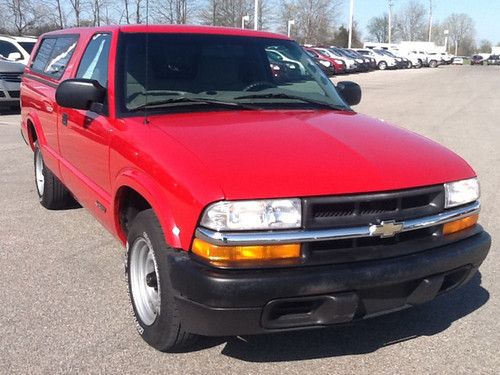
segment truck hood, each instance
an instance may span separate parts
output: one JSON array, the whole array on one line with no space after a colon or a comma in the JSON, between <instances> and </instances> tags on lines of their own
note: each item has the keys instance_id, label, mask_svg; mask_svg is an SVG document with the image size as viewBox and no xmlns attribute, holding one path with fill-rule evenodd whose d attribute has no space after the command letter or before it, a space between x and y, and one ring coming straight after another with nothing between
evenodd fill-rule
<instances>
[{"instance_id":1,"label":"truck hood","mask_svg":"<svg viewBox=\"0 0 500 375\"><path fill-rule=\"evenodd\" d=\"M475 173L465 161L442 146L428 139L398 127L352 112L316 111L232 111L151 116L150 123L175 139L196 156L223 191L226 199L239 199L312 196L346 194L393 190L431 185L473 177Z\"/></svg>"}]
</instances>

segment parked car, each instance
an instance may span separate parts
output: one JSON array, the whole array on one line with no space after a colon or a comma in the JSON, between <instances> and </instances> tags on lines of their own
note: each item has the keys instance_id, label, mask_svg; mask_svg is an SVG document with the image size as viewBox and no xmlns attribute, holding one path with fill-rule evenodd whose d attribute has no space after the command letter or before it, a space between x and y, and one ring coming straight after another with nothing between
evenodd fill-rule
<instances>
[{"instance_id":1,"label":"parked car","mask_svg":"<svg viewBox=\"0 0 500 375\"><path fill-rule=\"evenodd\" d=\"M305 50L306 54L311 57L316 64L326 75L330 77L336 74L335 68L332 62L316 54L315 54L309 50Z\"/></svg>"},{"instance_id":2,"label":"parked car","mask_svg":"<svg viewBox=\"0 0 500 375\"><path fill-rule=\"evenodd\" d=\"M37 39L36 38L0 35L0 55L9 60L17 62L26 65Z\"/></svg>"},{"instance_id":3,"label":"parked car","mask_svg":"<svg viewBox=\"0 0 500 375\"><path fill-rule=\"evenodd\" d=\"M484 57L480 55L473 55L471 58L471 65L483 65L485 61Z\"/></svg>"},{"instance_id":4,"label":"parked car","mask_svg":"<svg viewBox=\"0 0 500 375\"><path fill-rule=\"evenodd\" d=\"M369 57L364 56L360 54L356 51L354 49L342 48L342 49L347 56L354 58L356 62L357 62L361 72L368 72L372 70L371 61Z\"/></svg>"},{"instance_id":5,"label":"parked car","mask_svg":"<svg viewBox=\"0 0 500 375\"><path fill-rule=\"evenodd\" d=\"M346 72L346 66L344 60L338 58L334 58L319 51L313 48L305 47L305 50L324 67L325 72L328 72L328 70L332 70L332 74L342 74ZM329 65L325 64L329 61ZM320 62L323 61L323 63Z\"/></svg>"},{"instance_id":6,"label":"parked car","mask_svg":"<svg viewBox=\"0 0 500 375\"><path fill-rule=\"evenodd\" d=\"M416 50L410 50L412 51L408 51L408 58L412 60L412 63L416 59L416 63L413 63L413 64L416 68L420 68L424 66L428 66L428 56L424 51Z\"/></svg>"},{"instance_id":7,"label":"parked car","mask_svg":"<svg viewBox=\"0 0 500 375\"><path fill-rule=\"evenodd\" d=\"M430 52L428 53L427 54L428 66L432 68L436 68L439 66L444 64L444 62L443 58L441 54L436 52Z\"/></svg>"},{"instance_id":8,"label":"parked car","mask_svg":"<svg viewBox=\"0 0 500 375\"><path fill-rule=\"evenodd\" d=\"M301 69L301 64L295 61L288 59L284 61L281 54L278 54L273 51L266 51L267 56L275 78L282 80L296 80L301 78L303 73Z\"/></svg>"},{"instance_id":9,"label":"parked car","mask_svg":"<svg viewBox=\"0 0 500 375\"><path fill-rule=\"evenodd\" d=\"M489 65L500 65L500 56L496 55L492 55L487 59L486 60L486 64Z\"/></svg>"},{"instance_id":10,"label":"parked car","mask_svg":"<svg viewBox=\"0 0 500 375\"><path fill-rule=\"evenodd\" d=\"M7 59L0 59L0 111L11 108L17 107L19 106L20 88L21 77L24 70L24 65L6 60Z\"/></svg>"},{"instance_id":11,"label":"parked car","mask_svg":"<svg viewBox=\"0 0 500 375\"><path fill-rule=\"evenodd\" d=\"M405 63L405 68L410 68L414 67L419 69L422 65L421 61L419 61L418 57L413 54L397 49L387 49L389 52L395 56L402 58Z\"/></svg>"},{"instance_id":12,"label":"parked car","mask_svg":"<svg viewBox=\"0 0 500 375\"><path fill-rule=\"evenodd\" d=\"M356 321L424 303L469 281L475 274L490 249L491 238L477 223L480 208L478 179L472 168L461 158L440 145L404 129L357 113L351 108L361 100L361 88L353 82L332 83L310 62L310 58L298 44L282 35L250 30L188 26L131 25L61 30L41 36L21 84L22 134L33 151L36 193L43 207L62 210L73 198L90 211L126 248L126 272L132 309L138 332L148 344L162 351L178 350L192 343L198 335L212 336L247 335L325 327ZM273 78L267 50L285 50L287 56L305 67L301 81L280 84ZM94 303L109 303L96 296ZM104 288L109 280L99 280Z\"/></svg>"},{"instance_id":13,"label":"parked car","mask_svg":"<svg viewBox=\"0 0 500 375\"><path fill-rule=\"evenodd\" d=\"M464 58L462 57L454 57L453 60L452 64L455 65L463 65L464 63Z\"/></svg>"},{"instance_id":14,"label":"parked car","mask_svg":"<svg viewBox=\"0 0 500 375\"><path fill-rule=\"evenodd\" d=\"M289 57L284 53L283 52L276 49L267 49L266 52L269 57L276 61L278 61L287 64L292 64L293 66L297 66L299 69L301 74L305 74L305 69L302 63L293 59Z\"/></svg>"},{"instance_id":15,"label":"parked car","mask_svg":"<svg viewBox=\"0 0 500 375\"><path fill-rule=\"evenodd\" d=\"M453 63L454 56L449 54L445 52L442 52L438 54L440 54L442 59L444 63L444 64L449 65Z\"/></svg>"},{"instance_id":16,"label":"parked car","mask_svg":"<svg viewBox=\"0 0 500 375\"><path fill-rule=\"evenodd\" d=\"M325 55L331 58L337 59L343 61L346 67L346 73L354 73L358 71L359 69L358 64L353 58L345 56L344 54L337 50L336 49L320 47L316 47L315 50L319 51L320 53Z\"/></svg>"},{"instance_id":17,"label":"parked car","mask_svg":"<svg viewBox=\"0 0 500 375\"><path fill-rule=\"evenodd\" d=\"M377 64L377 68L380 70L384 70L397 67L397 63L395 59L380 52L380 51L372 49L356 49L356 51L365 56L368 56L374 58Z\"/></svg>"},{"instance_id":18,"label":"parked car","mask_svg":"<svg viewBox=\"0 0 500 375\"><path fill-rule=\"evenodd\" d=\"M411 67L410 65L409 67L409 60L405 58L399 57L395 55L389 51L384 49L379 49L375 51L377 51L389 57L394 59L396 62L396 67L399 69L405 69Z\"/></svg>"}]
</instances>

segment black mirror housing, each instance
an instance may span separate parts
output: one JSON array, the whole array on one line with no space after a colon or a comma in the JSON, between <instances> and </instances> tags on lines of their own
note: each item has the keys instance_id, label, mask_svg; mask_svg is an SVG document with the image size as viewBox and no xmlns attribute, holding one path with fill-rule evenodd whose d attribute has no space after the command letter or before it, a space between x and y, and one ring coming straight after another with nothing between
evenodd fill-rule
<instances>
[{"instance_id":1,"label":"black mirror housing","mask_svg":"<svg viewBox=\"0 0 500 375\"><path fill-rule=\"evenodd\" d=\"M345 102L350 106L356 105L360 103L362 97L362 93L361 88L357 83L349 81L340 81L336 86L338 92Z\"/></svg>"},{"instance_id":2,"label":"black mirror housing","mask_svg":"<svg viewBox=\"0 0 500 375\"><path fill-rule=\"evenodd\" d=\"M59 84L55 95L56 101L59 106L76 109L85 110L89 110L94 103L103 104L106 96L106 89L99 84L96 80L84 79L68 79Z\"/></svg>"}]
</instances>

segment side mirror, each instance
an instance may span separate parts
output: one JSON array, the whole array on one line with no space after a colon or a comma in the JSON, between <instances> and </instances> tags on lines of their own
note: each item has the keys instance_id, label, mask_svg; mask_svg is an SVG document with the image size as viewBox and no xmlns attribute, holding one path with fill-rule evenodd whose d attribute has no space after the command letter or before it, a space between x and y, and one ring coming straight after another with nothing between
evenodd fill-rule
<instances>
[{"instance_id":1,"label":"side mirror","mask_svg":"<svg viewBox=\"0 0 500 375\"><path fill-rule=\"evenodd\" d=\"M13 52L9 54L7 59L12 61L16 61L24 59L20 52Z\"/></svg>"},{"instance_id":2,"label":"side mirror","mask_svg":"<svg viewBox=\"0 0 500 375\"><path fill-rule=\"evenodd\" d=\"M106 96L106 89L99 84L96 80L84 79L68 79L59 84L55 96L57 104L63 107L84 110L89 110L94 103L103 104Z\"/></svg>"},{"instance_id":3,"label":"side mirror","mask_svg":"<svg viewBox=\"0 0 500 375\"><path fill-rule=\"evenodd\" d=\"M349 81L340 81L336 86L337 90L340 95L349 106L353 106L359 104L361 100L362 94L361 88L357 83Z\"/></svg>"}]
</instances>

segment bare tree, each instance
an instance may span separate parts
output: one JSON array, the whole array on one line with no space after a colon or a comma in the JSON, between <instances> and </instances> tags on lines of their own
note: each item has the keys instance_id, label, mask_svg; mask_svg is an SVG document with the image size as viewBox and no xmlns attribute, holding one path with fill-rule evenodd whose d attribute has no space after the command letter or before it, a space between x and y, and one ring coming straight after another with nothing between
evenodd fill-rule
<instances>
[{"instance_id":1,"label":"bare tree","mask_svg":"<svg viewBox=\"0 0 500 375\"><path fill-rule=\"evenodd\" d=\"M107 0L91 0L89 4L89 6L92 16L92 22L91 22L93 26L101 26L101 23L103 19L103 15L102 14L105 10L106 5L107 7Z\"/></svg>"},{"instance_id":2,"label":"bare tree","mask_svg":"<svg viewBox=\"0 0 500 375\"><path fill-rule=\"evenodd\" d=\"M156 22L166 23L173 24L186 24L190 15L194 8L195 2L194 0L160 0L155 2L152 6L152 19Z\"/></svg>"},{"instance_id":3,"label":"bare tree","mask_svg":"<svg viewBox=\"0 0 500 375\"><path fill-rule=\"evenodd\" d=\"M384 13L383 15L376 17L371 18L367 26L368 32L371 38L378 42L383 43L388 42L388 14ZM397 31L393 22L391 27L392 31L392 35L391 39L396 41L397 37Z\"/></svg>"},{"instance_id":4,"label":"bare tree","mask_svg":"<svg viewBox=\"0 0 500 375\"><path fill-rule=\"evenodd\" d=\"M281 4L281 10L278 17L281 31L285 33L288 20L295 19L294 37L302 43L313 44L324 44L333 39L334 35L334 23L338 17L342 2L338 0L284 0Z\"/></svg>"},{"instance_id":5,"label":"bare tree","mask_svg":"<svg viewBox=\"0 0 500 375\"><path fill-rule=\"evenodd\" d=\"M455 54L458 54L459 47L466 41L466 45L463 47L469 47L470 41L471 39L473 41L475 34L475 28L473 19L469 15L462 13L458 14L454 13L447 17L444 23L449 31L449 35L450 45L455 45Z\"/></svg>"},{"instance_id":6,"label":"bare tree","mask_svg":"<svg viewBox=\"0 0 500 375\"><path fill-rule=\"evenodd\" d=\"M209 0L206 6L201 10L200 17L202 23L209 25L236 27L240 27L241 23L242 17L251 13L253 14L253 1L247 0Z\"/></svg>"},{"instance_id":7,"label":"bare tree","mask_svg":"<svg viewBox=\"0 0 500 375\"><path fill-rule=\"evenodd\" d=\"M492 44L489 40L485 39L484 39L480 41L479 46L479 52L482 53L491 53L492 51Z\"/></svg>"},{"instance_id":8,"label":"bare tree","mask_svg":"<svg viewBox=\"0 0 500 375\"><path fill-rule=\"evenodd\" d=\"M6 18L7 23L9 19L13 30L17 35L23 35L27 29L34 26L36 22L35 8L30 0L8 0L4 2L4 8L8 15Z\"/></svg>"},{"instance_id":9,"label":"bare tree","mask_svg":"<svg viewBox=\"0 0 500 375\"><path fill-rule=\"evenodd\" d=\"M417 0L409 0L395 17L396 23L396 27L402 40L408 41L425 40L426 28L426 17L427 11L423 4Z\"/></svg>"},{"instance_id":10,"label":"bare tree","mask_svg":"<svg viewBox=\"0 0 500 375\"><path fill-rule=\"evenodd\" d=\"M74 13L75 21L75 26L77 27L81 26L81 11L82 13L81 4L81 0L69 0L70 6L71 4L72 12Z\"/></svg>"}]
</instances>

